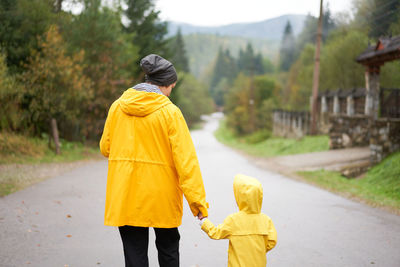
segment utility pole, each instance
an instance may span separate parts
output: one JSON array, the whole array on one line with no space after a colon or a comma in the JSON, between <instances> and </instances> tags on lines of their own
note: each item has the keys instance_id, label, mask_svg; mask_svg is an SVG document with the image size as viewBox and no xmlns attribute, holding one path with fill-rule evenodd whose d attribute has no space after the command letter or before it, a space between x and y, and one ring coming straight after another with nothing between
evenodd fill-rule
<instances>
[{"instance_id":1,"label":"utility pole","mask_svg":"<svg viewBox=\"0 0 400 267\"><path fill-rule=\"evenodd\" d=\"M311 134L313 135L317 134L317 117L318 109L317 111L318 91L319 85L320 63L320 48L322 36L322 32L323 10L323 0L320 0L320 13L318 22L318 26L316 42L315 59L314 71L313 76L312 101L311 122Z\"/></svg>"}]
</instances>

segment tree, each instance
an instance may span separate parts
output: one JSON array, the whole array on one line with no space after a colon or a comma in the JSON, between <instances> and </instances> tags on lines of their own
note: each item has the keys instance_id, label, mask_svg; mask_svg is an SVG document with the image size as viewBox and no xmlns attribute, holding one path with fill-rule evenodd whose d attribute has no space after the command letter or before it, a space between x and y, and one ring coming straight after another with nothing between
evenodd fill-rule
<instances>
[{"instance_id":1,"label":"tree","mask_svg":"<svg viewBox=\"0 0 400 267\"><path fill-rule=\"evenodd\" d=\"M224 106L224 98L225 96L228 92L231 86L231 84L226 77L225 77L221 79L216 86L213 91L213 97L214 101L217 106L222 107Z\"/></svg>"},{"instance_id":2,"label":"tree","mask_svg":"<svg viewBox=\"0 0 400 267\"><path fill-rule=\"evenodd\" d=\"M393 0L375 0L375 7L370 13L369 19L368 19L370 26L369 36L376 39L382 36L386 36L391 35L390 29L390 25L398 19L400 11L400 0L395 1Z\"/></svg>"},{"instance_id":3,"label":"tree","mask_svg":"<svg viewBox=\"0 0 400 267\"><path fill-rule=\"evenodd\" d=\"M263 69L265 73L273 73L275 71L275 67L273 63L272 63L270 59L266 58L264 58L263 61Z\"/></svg>"},{"instance_id":4,"label":"tree","mask_svg":"<svg viewBox=\"0 0 400 267\"><path fill-rule=\"evenodd\" d=\"M239 72L243 72L247 75L251 75L262 74L264 71L263 63L263 59L261 53L259 53L255 55L253 47L252 47L251 43L247 43L246 49L243 51L241 48L239 52L239 57L237 61L238 69Z\"/></svg>"},{"instance_id":5,"label":"tree","mask_svg":"<svg viewBox=\"0 0 400 267\"><path fill-rule=\"evenodd\" d=\"M396 21L393 22L390 27L390 31L394 37L395 36L400 35L400 15L399 15Z\"/></svg>"},{"instance_id":6,"label":"tree","mask_svg":"<svg viewBox=\"0 0 400 267\"><path fill-rule=\"evenodd\" d=\"M218 92L216 91L216 87L223 78L227 78L226 79L230 85L231 85L236 77L237 73L236 63L235 59L231 55L229 49L225 50L225 51L220 47L216 60L216 61L211 78L209 91L214 100L218 99L217 98Z\"/></svg>"},{"instance_id":7,"label":"tree","mask_svg":"<svg viewBox=\"0 0 400 267\"><path fill-rule=\"evenodd\" d=\"M195 123L200 121L201 115L208 114L213 111L213 102L207 91L206 86L198 81L194 76L188 73L183 73L179 73L181 82L179 90L177 92L179 95L177 105L181 110L190 128Z\"/></svg>"},{"instance_id":8,"label":"tree","mask_svg":"<svg viewBox=\"0 0 400 267\"><path fill-rule=\"evenodd\" d=\"M303 29L297 38L296 43L296 47L295 58L297 59L305 46L310 43L315 45L316 41L318 22L318 18L308 14L305 20ZM325 42L332 31L336 28L336 24L333 18L328 4L324 7L323 16L322 41Z\"/></svg>"},{"instance_id":9,"label":"tree","mask_svg":"<svg viewBox=\"0 0 400 267\"><path fill-rule=\"evenodd\" d=\"M333 90L338 88L347 89L358 87L365 87L365 76L364 78L365 67L355 61L355 58L363 52L367 48L368 44L367 38L362 32L352 31L347 33L338 32L337 34L333 32L330 39L326 43L321 55L321 77L320 88Z\"/></svg>"},{"instance_id":10,"label":"tree","mask_svg":"<svg viewBox=\"0 0 400 267\"><path fill-rule=\"evenodd\" d=\"M365 34L354 30L347 32L337 30L332 33L326 42L321 54L321 72L320 85L321 91L327 90L348 89L365 86L365 81L364 74L365 70L363 66L359 64L354 60L367 46L368 40ZM297 110L308 110L311 93L314 61L315 47L311 44L307 44L300 55L298 59L292 66L289 73L288 80L284 93L283 99L285 100L286 107Z\"/></svg>"},{"instance_id":11,"label":"tree","mask_svg":"<svg viewBox=\"0 0 400 267\"><path fill-rule=\"evenodd\" d=\"M20 107L21 95L21 86L16 82L15 78L8 73L8 69L6 63L6 56L2 53L0 48L0 103L2 103L0 106L0 130L8 130L15 131L19 130L22 122L22 113Z\"/></svg>"},{"instance_id":12,"label":"tree","mask_svg":"<svg viewBox=\"0 0 400 267\"><path fill-rule=\"evenodd\" d=\"M32 123L37 124L45 123L50 126L50 136L52 135L54 139L56 147L56 154L60 153L60 147L58 139L58 129L57 122L66 121L72 121L76 119L82 107L82 105L91 95L91 82L83 73L83 53L78 53L69 58L66 53L66 47L62 38L56 26L51 26L43 38L38 41L40 51L35 51L29 60L29 65L27 65L27 70L23 75L23 81L26 87L26 94L31 99L28 109L33 115L33 119Z\"/></svg>"},{"instance_id":13,"label":"tree","mask_svg":"<svg viewBox=\"0 0 400 267\"><path fill-rule=\"evenodd\" d=\"M307 44L304 48L298 59L296 61L292 66L289 72L288 80L282 97L283 102L282 104L287 108L294 110L309 110L309 105L312 88L312 84L314 64L315 48L313 44Z\"/></svg>"},{"instance_id":14,"label":"tree","mask_svg":"<svg viewBox=\"0 0 400 267\"><path fill-rule=\"evenodd\" d=\"M125 14L129 20L129 24L125 28L127 32L131 34L132 43L139 48L138 54L140 59L151 53L159 54L165 58L170 58L170 56L165 36L167 33L167 23L159 21L159 11L155 10L152 0L125 0L127 7Z\"/></svg>"},{"instance_id":15,"label":"tree","mask_svg":"<svg viewBox=\"0 0 400 267\"><path fill-rule=\"evenodd\" d=\"M260 74L264 74L265 71L264 66L264 62L262 54L260 52L256 55L255 56L254 60L255 70L255 74L262 75Z\"/></svg>"},{"instance_id":16,"label":"tree","mask_svg":"<svg viewBox=\"0 0 400 267\"><path fill-rule=\"evenodd\" d=\"M175 68L179 71L190 72L189 66L189 62L186 53L185 44L181 33L181 29L179 28L176 35L171 41L171 62L173 62Z\"/></svg>"},{"instance_id":17,"label":"tree","mask_svg":"<svg viewBox=\"0 0 400 267\"><path fill-rule=\"evenodd\" d=\"M236 79L234 83L232 88L225 97L225 101L224 112L226 116L227 122L227 126L233 130L236 134L241 135L249 134L251 131L249 128L249 123L250 119L249 114L249 106L250 96L249 92L251 84L250 78L246 76L241 72Z\"/></svg>"},{"instance_id":18,"label":"tree","mask_svg":"<svg viewBox=\"0 0 400 267\"><path fill-rule=\"evenodd\" d=\"M288 71L295 58L295 39L293 33L292 27L289 21L288 21L286 25L281 43L280 54L280 62L279 66L282 71Z\"/></svg>"},{"instance_id":19,"label":"tree","mask_svg":"<svg viewBox=\"0 0 400 267\"><path fill-rule=\"evenodd\" d=\"M0 42L7 56L6 62L10 72L13 74L23 72L25 64L30 56L32 50L37 50L38 46L37 40L37 36L41 36L48 28L55 18L52 8L53 2L50 0L0 0L0 19L1 23L0 32Z\"/></svg>"},{"instance_id":20,"label":"tree","mask_svg":"<svg viewBox=\"0 0 400 267\"><path fill-rule=\"evenodd\" d=\"M137 63L138 55L138 47L134 46L128 39L131 39L131 34L127 34L122 30L120 14L107 7L101 7L101 0L85 0L85 5L83 10L72 22L65 30L65 36L68 36L70 53L75 53L82 48L85 52L84 63L85 61L84 74L93 81L93 100L85 106L81 119L85 127L81 127L86 138L95 140L101 135L105 119L109 108L113 101L120 96L123 91L132 85L135 74L140 69Z\"/></svg>"},{"instance_id":21,"label":"tree","mask_svg":"<svg viewBox=\"0 0 400 267\"><path fill-rule=\"evenodd\" d=\"M276 83L266 76L255 76L252 80L252 78L240 73L234 83L232 89L228 91L225 97L225 107L224 112L227 118L227 124L237 135L246 135L251 134L257 131L271 131L272 125L271 119L272 117L272 108L277 106L277 100L275 96L275 90L278 89ZM254 109L254 116L252 119L251 114L250 109ZM251 87L253 88L253 99L251 95Z\"/></svg>"}]
</instances>

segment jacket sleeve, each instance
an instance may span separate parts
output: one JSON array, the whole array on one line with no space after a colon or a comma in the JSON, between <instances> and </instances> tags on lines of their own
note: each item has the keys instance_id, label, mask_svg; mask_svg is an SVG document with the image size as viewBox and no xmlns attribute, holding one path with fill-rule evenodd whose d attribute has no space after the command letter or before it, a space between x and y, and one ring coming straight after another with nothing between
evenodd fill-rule
<instances>
[{"instance_id":1,"label":"jacket sleeve","mask_svg":"<svg viewBox=\"0 0 400 267\"><path fill-rule=\"evenodd\" d=\"M109 111L105 124L102 136L100 142L100 150L102 154L106 157L109 157L110 151L110 127L112 114L112 110L114 110L113 106L112 105Z\"/></svg>"},{"instance_id":2,"label":"jacket sleeve","mask_svg":"<svg viewBox=\"0 0 400 267\"><path fill-rule=\"evenodd\" d=\"M205 232L207 233L210 238L218 240L219 239L228 239L231 234L230 224L231 220L228 216L221 225L220 223L216 228L214 225L210 220L206 218L203 223L201 229Z\"/></svg>"},{"instance_id":3,"label":"jacket sleeve","mask_svg":"<svg viewBox=\"0 0 400 267\"><path fill-rule=\"evenodd\" d=\"M169 136L174 163L179 177L179 183L193 215L196 216L201 212L204 216L208 216L207 205L205 191L199 164L195 150L188 127L180 110L174 106L176 108L170 121Z\"/></svg>"},{"instance_id":4,"label":"jacket sleeve","mask_svg":"<svg viewBox=\"0 0 400 267\"><path fill-rule=\"evenodd\" d=\"M269 220L268 235L263 238L265 238L265 242L266 252L267 252L274 248L277 242L277 233L273 223L272 220Z\"/></svg>"}]
</instances>

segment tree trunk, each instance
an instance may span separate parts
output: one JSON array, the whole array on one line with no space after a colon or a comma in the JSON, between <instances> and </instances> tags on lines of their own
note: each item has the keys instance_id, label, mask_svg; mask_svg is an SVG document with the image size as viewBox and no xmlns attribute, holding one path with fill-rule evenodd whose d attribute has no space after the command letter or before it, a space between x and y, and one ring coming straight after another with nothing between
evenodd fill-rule
<instances>
[{"instance_id":1,"label":"tree trunk","mask_svg":"<svg viewBox=\"0 0 400 267\"><path fill-rule=\"evenodd\" d=\"M55 11L56 13L60 13L62 9L62 4L63 0L56 0L55 7L56 10Z\"/></svg>"},{"instance_id":2,"label":"tree trunk","mask_svg":"<svg viewBox=\"0 0 400 267\"><path fill-rule=\"evenodd\" d=\"M58 131L57 122L55 118L52 118L51 121L51 125L52 133L55 145L55 151L58 156L60 153L60 149L59 136Z\"/></svg>"}]
</instances>

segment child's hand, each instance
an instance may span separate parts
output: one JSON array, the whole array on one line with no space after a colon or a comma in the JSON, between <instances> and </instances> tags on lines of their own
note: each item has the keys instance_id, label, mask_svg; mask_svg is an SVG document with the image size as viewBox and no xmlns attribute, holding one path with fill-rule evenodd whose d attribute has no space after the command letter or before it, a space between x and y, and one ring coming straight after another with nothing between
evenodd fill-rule
<instances>
[{"instance_id":1,"label":"child's hand","mask_svg":"<svg viewBox=\"0 0 400 267\"><path fill-rule=\"evenodd\" d=\"M199 220L199 225L202 226L204 222L206 217L203 217L203 218Z\"/></svg>"},{"instance_id":2,"label":"child's hand","mask_svg":"<svg viewBox=\"0 0 400 267\"><path fill-rule=\"evenodd\" d=\"M205 218L208 218L204 216L203 215L200 211L197 216L197 217L200 221L199 224L201 227L203 223Z\"/></svg>"}]
</instances>

